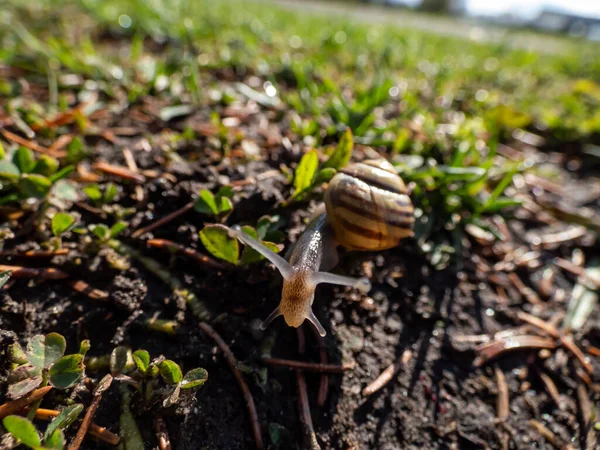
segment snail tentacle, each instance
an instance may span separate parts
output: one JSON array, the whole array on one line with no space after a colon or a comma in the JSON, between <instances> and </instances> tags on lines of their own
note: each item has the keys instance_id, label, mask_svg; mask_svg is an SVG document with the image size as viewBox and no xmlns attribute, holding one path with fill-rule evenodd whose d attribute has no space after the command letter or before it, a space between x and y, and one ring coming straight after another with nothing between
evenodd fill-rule
<instances>
[{"instance_id":1,"label":"snail tentacle","mask_svg":"<svg viewBox=\"0 0 600 450\"><path fill-rule=\"evenodd\" d=\"M279 306L260 324L260 329L264 331L273 321L275 319L282 315L282 313Z\"/></svg>"},{"instance_id":2,"label":"snail tentacle","mask_svg":"<svg viewBox=\"0 0 600 450\"><path fill-rule=\"evenodd\" d=\"M288 280L292 278L296 272L292 265L290 264L283 258L269 249L257 240L244 233L239 225L236 225L230 228L230 235L238 239L246 245L251 247L267 259L274 264L285 280Z\"/></svg>"},{"instance_id":3,"label":"snail tentacle","mask_svg":"<svg viewBox=\"0 0 600 450\"><path fill-rule=\"evenodd\" d=\"M319 284L324 283L350 287L358 289L362 292L365 293L369 292L371 288L371 283L366 277L356 278L339 275L327 272L316 272L310 275L311 281L315 284Z\"/></svg>"},{"instance_id":4,"label":"snail tentacle","mask_svg":"<svg viewBox=\"0 0 600 450\"><path fill-rule=\"evenodd\" d=\"M312 310L313 309L309 309L308 314L307 312L306 319L307 319L314 325L318 332L321 337L325 337L326 336L326 332L324 328L319 321Z\"/></svg>"}]
</instances>

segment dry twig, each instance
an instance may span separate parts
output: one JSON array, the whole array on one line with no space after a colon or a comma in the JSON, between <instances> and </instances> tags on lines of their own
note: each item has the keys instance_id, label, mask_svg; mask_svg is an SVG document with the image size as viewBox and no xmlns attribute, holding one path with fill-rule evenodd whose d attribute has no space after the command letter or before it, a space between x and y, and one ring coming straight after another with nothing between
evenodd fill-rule
<instances>
[{"instance_id":1,"label":"dry twig","mask_svg":"<svg viewBox=\"0 0 600 450\"><path fill-rule=\"evenodd\" d=\"M138 173L132 171L124 167L110 164L106 162L99 161L93 165L93 169L114 176L121 178L130 180L140 184L145 182L145 177Z\"/></svg>"},{"instance_id":2,"label":"dry twig","mask_svg":"<svg viewBox=\"0 0 600 450\"><path fill-rule=\"evenodd\" d=\"M181 208L171 213L144 227L138 229L130 235L134 238L137 238L146 233L154 230L168 223L192 209L194 206L194 201L188 203Z\"/></svg>"},{"instance_id":3,"label":"dry twig","mask_svg":"<svg viewBox=\"0 0 600 450\"><path fill-rule=\"evenodd\" d=\"M316 372L341 373L348 370L352 370L355 366L355 363L346 363L341 365L327 364L314 363L299 361L276 358L263 358L262 361L267 364L273 366L284 367L290 369L297 369L305 371Z\"/></svg>"},{"instance_id":4,"label":"dry twig","mask_svg":"<svg viewBox=\"0 0 600 450\"><path fill-rule=\"evenodd\" d=\"M176 251L181 253L188 257L193 259L201 264L207 265L219 270L231 269L231 267L214 259L200 253L195 250L169 240L163 239L151 239L146 242L149 247L164 248L171 251Z\"/></svg>"},{"instance_id":5,"label":"dry twig","mask_svg":"<svg viewBox=\"0 0 600 450\"><path fill-rule=\"evenodd\" d=\"M402 353L401 357L388 367L370 384L362 390L363 396L369 396L380 390L392 380L392 379L399 371L403 367L412 359L412 351L409 348Z\"/></svg>"},{"instance_id":6,"label":"dry twig","mask_svg":"<svg viewBox=\"0 0 600 450\"><path fill-rule=\"evenodd\" d=\"M113 378L110 374L107 374L100 382L94 391L92 401L84 417L76 435L69 446L67 450L78 450L92 422L93 417L95 414L101 400L103 392L109 388L112 382Z\"/></svg>"},{"instance_id":7,"label":"dry twig","mask_svg":"<svg viewBox=\"0 0 600 450\"><path fill-rule=\"evenodd\" d=\"M16 413L24 408L29 405L41 399L52 389L51 385L38 389L21 398L8 402L0 406L0 420L8 416Z\"/></svg>"},{"instance_id":8,"label":"dry twig","mask_svg":"<svg viewBox=\"0 0 600 450\"><path fill-rule=\"evenodd\" d=\"M502 445L504 450L508 450L509 440L508 433L503 428L504 424L509 416L509 393L508 388L504 374L500 368L496 367L495 370L498 393L497 400L497 415L499 422Z\"/></svg>"},{"instance_id":9,"label":"dry twig","mask_svg":"<svg viewBox=\"0 0 600 450\"><path fill-rule=\"evenodd\" d=\"M507 336L502 338L498 338L477 347L477 356L473 362L474 366L478 367L491 360L496 358L509 351L529 349L546 349L551 350L556 348L556 344L553 339L530 335L518 335L516 336Z\"/></svg>"},{"instance_id":10,"label":"dry twig","mask_svg":"<svg viewBox=\"0 0 600 450\"><path fill-rule=\"evenodd\" d=\"M97 439L107 443L111 445L118 445L120 441L120 437L117 435L109 431L109 430L94 423L90 423L87 433ZM46 420L48 421L59 415L60 411L40 408L36 410L35 418L39 420Z\"/></svg>"},{"instance_id":11,"label":"dry twig","mask_svg":"<svg viewBox=\"0 0 600 450\"><path fill-rule=\"evenodd\" d=\"M0 272L5 271L10 271L13 278L39 278L47 280L54 280L67 278L68 274L58 269L50 268L29 268L20 266L4 265L0 265Z\"/></svg>"}]
</instances>

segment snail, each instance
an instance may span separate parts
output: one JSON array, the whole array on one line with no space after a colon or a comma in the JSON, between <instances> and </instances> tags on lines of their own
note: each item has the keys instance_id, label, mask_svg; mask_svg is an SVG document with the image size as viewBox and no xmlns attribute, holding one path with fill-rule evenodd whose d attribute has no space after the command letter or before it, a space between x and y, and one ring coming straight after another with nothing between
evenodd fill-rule
<instances>
[{"instance_id":1,"label":"snail","mask_svg":"<svg viewBox=\"0 0 600 450\"><path fill-rule=\"evenodd\" d=\"M384 250L395 247L402 239L413 236L414 210L405 185L392 165L386 160L380 159L351 164L339 171L331 180L324 196L326 212L319 215L311 221L290 252L289 262L243 232L239 226L233 226L230 230L231 235L258 252L275 265L284 279L281 301L279 305L260 326L263 330L276 318L282 315L288 326L298 327L307 319L315 326L321 336L325 336L326 332L312 310L316 285L324 283L353 287L366 294L372 287L368 278L353 278L326 272L338 263L337 247L341 245L349 250L366 251Z\"/></svg>"}]
</instances>

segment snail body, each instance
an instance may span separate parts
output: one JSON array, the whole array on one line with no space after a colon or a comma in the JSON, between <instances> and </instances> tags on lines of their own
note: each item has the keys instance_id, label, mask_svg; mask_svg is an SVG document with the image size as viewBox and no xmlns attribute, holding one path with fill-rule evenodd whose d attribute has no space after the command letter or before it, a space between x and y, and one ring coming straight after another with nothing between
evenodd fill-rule
<instances>
[{"instance_id":1,"label":"snail body","mask_svg":"<svg viewBox=\"0 0 600 450\"><path fill-rule=\"evenodd\" d=\"M289 262L243 232L239 226L232 227L231 234L260 253L277 267L284 279L281 303L260 326L264 330L274 319L282 315L288 326L299 327L307 318L316 327L322 337L326 332L312 311L316 285L323 283L350 286L366 293L372 288L368 278L353 278L330 273L325 271L337 265L337 247L342 246L349 250L372 251L394 248L403 239L413 235L414 211L404 183L387 160L368 160L363 162L351 164L337 173L330 182L325 194L326 211L312 220L291 251Z\"/></svg>"}]
</instances>

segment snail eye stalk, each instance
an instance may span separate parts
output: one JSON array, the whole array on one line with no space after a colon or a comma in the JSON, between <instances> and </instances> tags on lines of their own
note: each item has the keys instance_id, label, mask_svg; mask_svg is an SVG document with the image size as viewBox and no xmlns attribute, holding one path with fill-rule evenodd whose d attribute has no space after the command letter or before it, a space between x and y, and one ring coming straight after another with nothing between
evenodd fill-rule
<instances>
[{"instance_id":1,"label":"snail eye stalk","mask_svg":"<svg viewBox=\"0 0 600 450\"><path fill-rule=\"evenodd\" d=\"M257 240L244 233L239 225L235 225L229 229L230 236L237 238L244 244L249 246L273 263L285 280L291 279L295 272L294 268L283 258L269 249Z\"/></svg>"}]
</instances>

